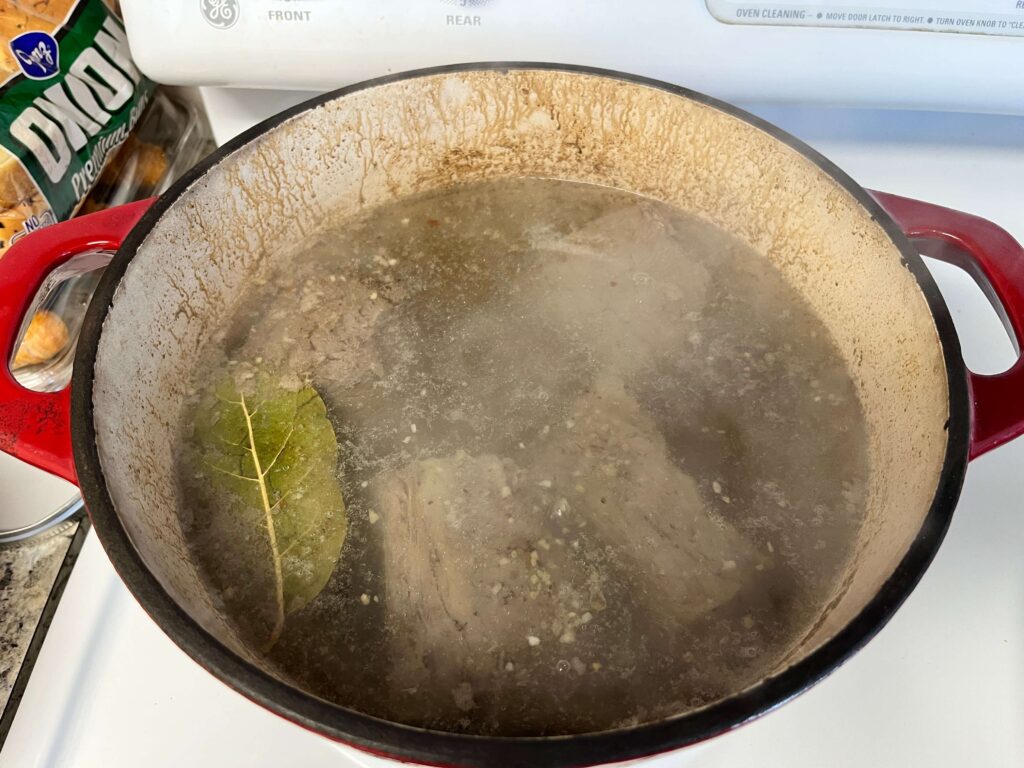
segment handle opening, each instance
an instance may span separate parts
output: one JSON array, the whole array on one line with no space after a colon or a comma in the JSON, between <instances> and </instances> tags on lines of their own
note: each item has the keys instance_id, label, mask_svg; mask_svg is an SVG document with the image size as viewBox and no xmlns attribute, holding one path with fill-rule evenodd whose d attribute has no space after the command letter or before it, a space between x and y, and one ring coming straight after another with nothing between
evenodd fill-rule
<instances>
[{"instance_id":1,"label":"handle opening","mask_svg":"<svg viewBox=\"0 0 1024 768\"><path fill-rule=\"evenodd\" d=\"M53 270L44 280L29 304L8 360L8 365L15 380L27 389L40 392L54 392L66 387L70 382L75 349L87 306L104 269L114 254L110 249L87 252L73 257Z\"/></svg>"},{"instance_id":2,"label":"handle opening","mask_svg":"<svg viewBox=\"0 0 1024 768\"><path fill-rule=\"evenodd\" d=\"M973 278L971 274L956 264L924 256L925 262L949 308L961 347L961 354L969 369L981 375L996 375L1008 371L1018 361L1019 353L1011 329L1007 328L1007 320L1000 302L992 302L989 292Z\"/></svg>"}]
</instances>

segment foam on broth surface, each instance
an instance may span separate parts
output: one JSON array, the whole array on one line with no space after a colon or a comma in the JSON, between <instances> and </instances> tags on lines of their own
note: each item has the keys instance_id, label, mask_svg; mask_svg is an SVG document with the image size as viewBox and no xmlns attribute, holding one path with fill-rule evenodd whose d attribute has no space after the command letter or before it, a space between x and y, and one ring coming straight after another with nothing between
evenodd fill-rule
<instances>
[{"instance_id":1,"label":"foam on broth surface","mask_svg":"<svg viewBox=\"0 0 1024 768\"><path fill-rule=\"evenodd\" d=\"M227 371L240 383L257 370L273 370L285 387L314 386L326 403L341 446L339 470L350 533L331 580L317 599L289 616L271 659L282 672L322 697L379 717L440 729L504 735L545 735L599 730L662 718L712 701L757 682L813 624L845 564L861 524L868 467L865 425L853 384L827 331L769 262L727 234L679 210L620 191L552 180L521 179L466 185L370 210L324 233L297 258L282 259L255 282L226 329L209 341L194 384L202 392ZM232 557L232 540L266 534L220 515L219 491L200 480L186 413L180 471L189 540L217 597L255 647L265 637L273 595L269 564Z\"/></svg>"}]
</instances>

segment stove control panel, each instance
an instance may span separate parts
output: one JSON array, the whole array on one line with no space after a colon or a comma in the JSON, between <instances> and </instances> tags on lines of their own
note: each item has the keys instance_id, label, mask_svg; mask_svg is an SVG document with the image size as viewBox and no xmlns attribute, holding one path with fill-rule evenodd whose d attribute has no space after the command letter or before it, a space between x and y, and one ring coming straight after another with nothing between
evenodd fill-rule
<instances>
[{"instance_id":1,"label":"stove control panel","mask_svg":"<svg viewBox=\"0 0 1024 768\"><path fill-rule=\"evenodd\" d=\"M121 0L132 56L144 72L161 83L325 90L404 70L471 61L544 61L607 68L674 82L731 101L769 101L1024 114L1024 0L860 0L858 5L841 5L842 0L632 0L628 3L586 0L390 0L386 2L305 0Z\"/></svg>"}]
</instances>

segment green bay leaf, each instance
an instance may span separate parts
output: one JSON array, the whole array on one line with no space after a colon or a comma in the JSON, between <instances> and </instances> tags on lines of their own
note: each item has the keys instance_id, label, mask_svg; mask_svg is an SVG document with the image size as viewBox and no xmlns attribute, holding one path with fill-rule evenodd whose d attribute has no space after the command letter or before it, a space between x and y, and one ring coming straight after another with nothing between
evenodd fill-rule
<instances>
[{"instance_id":1,"label":"green bay leaf","mask_svg":"<svg viewBox=\"0 0 1024 768\"><path fill-rule=\"evenodd\" d=\"M312 386L293 391L276 385L270 375L263 373L241 389L229 378L219 383L196 410L194 435L204 470L212 482L228 494L232 502L222 507L213 505L208 514L238 516L251 526L263 528L263 541L245 550L262 559L251 567L269 569L272 575L274 619L263 650L270 650L280 637L287 615L305 606L323 590L340 555L347 527L344 503L337 473L338 443L321 397ZM239 585L246 589L245 573L238 573Z\"/></svg>"}]
</instances>

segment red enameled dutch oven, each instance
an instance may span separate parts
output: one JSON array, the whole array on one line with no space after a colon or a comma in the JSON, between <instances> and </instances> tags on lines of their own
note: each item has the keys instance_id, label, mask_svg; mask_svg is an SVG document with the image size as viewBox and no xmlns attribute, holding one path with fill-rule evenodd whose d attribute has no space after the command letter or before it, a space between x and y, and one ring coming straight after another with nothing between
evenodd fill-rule
<instances>
[{"instance_id":1,"label":"red enameled dutch oven","mask_svg":"<svg viewBox=\"0 0 1024 768\"><path fill-rule=\"evenodd\" d=\"M327 94L269 119L219 149L162 196L55 225L21 239L0 262L0 336L7 359L32 297L50 270L86 251L116 250L87 312L69 389L48 395L22 389L5 366L0 377L0 449L79 484L98 536L122 579L158 625L194 659L240 693L307 729L376 753L428 764L471 766L575 766L620 761L679 748L728 731L784 702L826 676L878 632L914 587L938 548L956 503L967 462L1024 432L1024 361L993 377L966 370L950 316L918 253L953 262L971 273L997 307L1013 339L1024 339L1024 252L1006 232L985 220L922 202L864 190L818 153L769 124L706 96L651 80L577 67L525 64L483 64L432 69L380 79ZM865 524L850 565L808 636L770 675L746 690L669 719L609 731L554 738L498 738L429 731L373 718L317 698L277 675L236 633L211 599L181 534L173 469L176 418L197 353L265 258L317 231L331 217L459 182L522 176L558 178L617 187L679 206L729 231L769 259L807 300L833 337L852 374L867 423L871 472Z\"/></svg>"}]
</instances>

